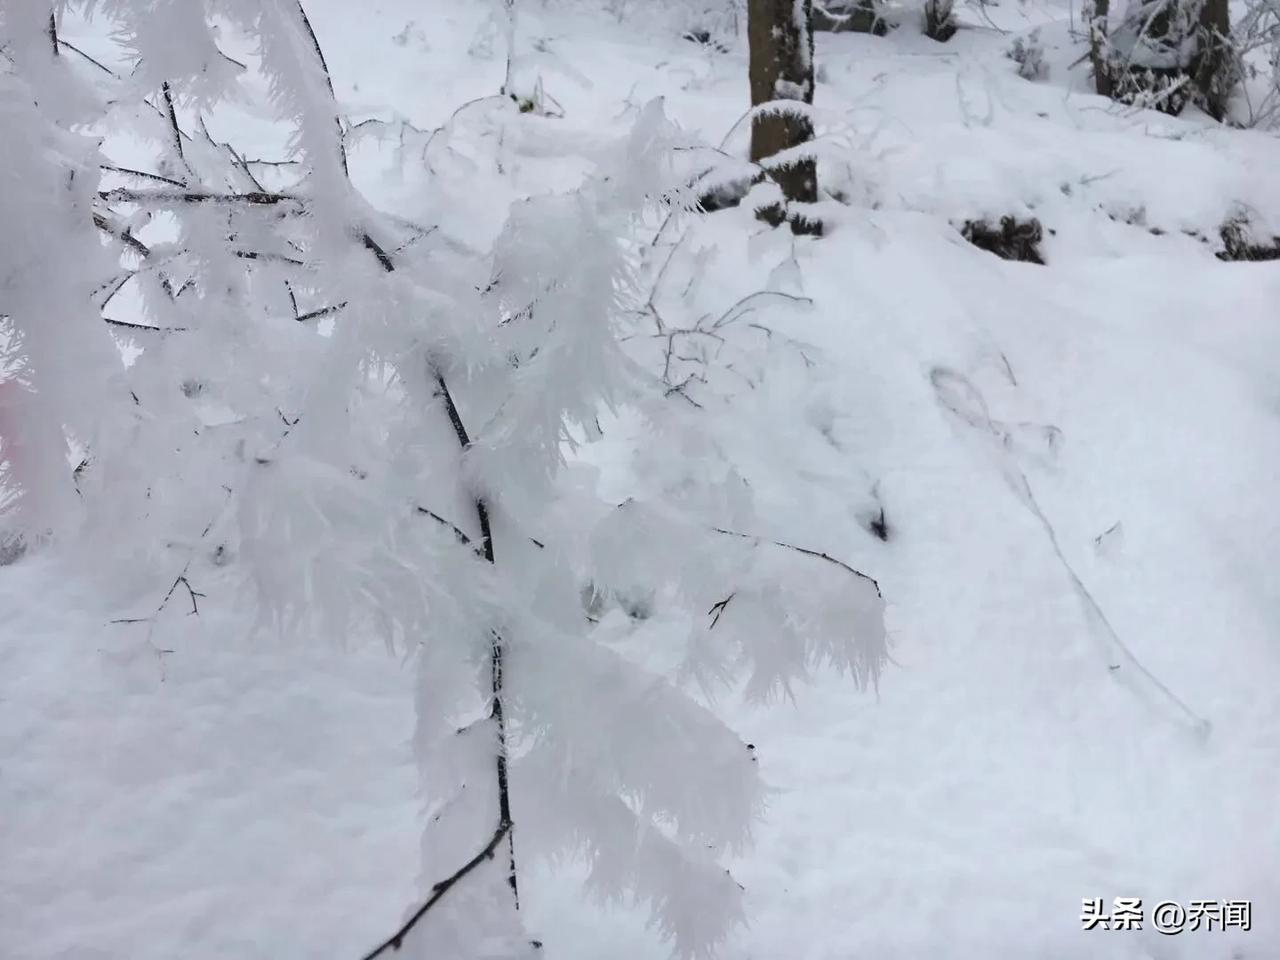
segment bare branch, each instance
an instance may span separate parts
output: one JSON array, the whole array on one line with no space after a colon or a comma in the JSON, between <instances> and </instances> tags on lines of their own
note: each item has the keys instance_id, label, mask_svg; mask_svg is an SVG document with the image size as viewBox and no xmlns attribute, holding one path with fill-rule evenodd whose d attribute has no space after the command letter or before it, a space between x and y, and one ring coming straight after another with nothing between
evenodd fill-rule
<instances>
[{"instance_id":1,"label":"bare branch","mask_svg":"<svg viewBox=\"0 0 1280 960\"><path fill-rule=\"evenodd\" d=\"M362 237L362 241L365 247L372 252L375 257L386 272L393 272L395 268L394 264L387 252L376 242L368 232L365 232Z\"/></svg>"},{"instance_id":2,"label":"bare branch","mask_svg":"<svg viewBox=\"0 0 1280 960\"><path fill-rule=\"evenodd\" d=\"M427 516L449 529L454 533L460 544L470 546L477 555L484 559L484 554L481 548L473 545L473 539L457 525L431 510L418 504L415 508L417 513ZM545 543L529 536L528 541L539 549L545 549Z\"/></svg>"},{"instance_id":3,"label":"bare branch","mask_svg":"<svg viewBox=\"0 0 1280 960\"><path fill-rule=\"evenodd\" d=\"M180 188L185 188L186 184L181 181L157 174L109 164L100 164L101 169L153 181Z\"/></svg>"},{"instance_id":4,"label":"bare branch","mask_svg":"<svg viewBox=\"0 0 1280 960\"><path fill-rule=\"evenodd\" d=\"M145 259L151 255L151 250L147 245L135 237L128 228L112 222L105 216L96 212L93 216L93 222L98 229L119 240L127 247Z\"/></svg>"},{"instance_id":5,"label":"bare branch","mask_svg":"<svg viewBox=\"0 0 1280 960\"><path fill-rule=\"evenodd\" d=\"M347 300L343 302L296 315L294 319L298 322L303 322L318 319L338 313L347 306ZM294 306L296 312L296 300L294 300ZM291 288L290 295L293 296Z\"/></svg>"},{"instance_id":6,"label":"bare branch","mask_svg":"<svg viewBox=\"0 0 1280 960\"><path fill-rule=\"evenodd\" d=\"M177 118L175 106L169 81L164 81L161 88L163 101L173 137L173 143L175 151L181 163L190 173L195 174L186 158L182 142L182 132Z\"/></svg>"},{"instance_id":7,"label":"bare branch","mask_svg":"<svg viewBox=\"0 0 1280 960\"><path fill-rule=\"evenodd\" d=\"M335 109L333 121L337 132L335 142L342 171L345 176L349 176L348 162L345 148L343 127L337 111L337 101L331 75L321 47L301 0L298 1L297 8L300 20L312 44L317 61L325 80L330 99Z\"/></svg>"},{"instance_id":8,"label":"bare branch","mask_svg":"<svg viewBox=\"0 0 1280 960\"><path fill-rule=\"evenodd\" d=\"M753 302L763 297L778 297L800 305L813 305L813 300L808 297L794 295L780 291L764 290L747 295L739 300L726 310L712 325L713 329L735 322L742 317L755 310Z\"/></svg>"},{"instance_id":9,"label":"bare branch","mask_svg":"<svg viewBox=\"0 0 1280 960\"><path fill-rule=\"evenodd\" d=\"M714 628L727 607L736 595L736 591L716 603L708 610L708 616L714 616L709 628Z\"/></svg>"},{"instance_id":10,"label":"bare branch","mask_svg":"<svg viewBox=\"0 0 1280 960\"><path fill-rule=\"evenodd\" d=\"M452 875L434 885L431 894L423 905L389 938L376 948L364 956L361 960L374 960L388 952L399 952L407 935L435 904L439 902L450 889L487 860L491 860L500 843L510 832L513 823L508 819L504 819L499 824L489 841L481 851Z\"/></svg>"},{"instance_id":11,"label":"bare branch","mask_svg":"<svg viewBox=\"0 0 1280 960\"><path fill-rule=\"evenodd\" d=\"M470 546L473 542L471 537L463 531L460 527L431 510L420 505L415 507L417 513L430 517L438 523L450 529L455 535L460 544ZM478 548L475 548L479 554Z\"/></svg>"},{"instance_id":12,"label":"bare branch","mask_svg":"<svg viewBox=\"0 0 1280 960\"><path fill-rule=\"evenodd\" d=\"M206 595L193 589L189 581L185 575L181 575L175 582L174 587L176 589L177 584L181 583L187 591L192 607L188 615L198 615L199 612L197 600L198 597L202 598Z\"/></svg>"},{"instance_id":13,"label":"bare branch","mask_svg":"<svg viewBox=\"0 0 1280 960\"><path fill-rule=\"evenodd\" d=\"M236 249L231 251L234 256L240 259L266 261L283 263L294 266L305 266L304 261L280 253Z\"/></svg>"},{"instance_id":14,"label":"bare branch","mask_svg":"<svg viewBox=\"0 0 1280 960\"><path fill-rule=\"evenodd\" d=\"M164 205L191 203L263 205L267 206L291 203L303 204L302 198L287 194L256 191L241 193L222 193L193 190L171 190L141 191L124 188L116 188L108 191L100 191L98 197L109 202Z\"/></svg>"},{"instance_id":15,"label":"bare branch","mask_svg":"<svg viewBox=\"0 0 1280 960\"><path fill-rule=\"evenodd\" d=\"M171 332L181 332L186 331L186 327L165 327L154 325L143 324L115 319L108 317L103 317L104 322L112 326L134 330L163 334Z\"/></svg>"},{"instance_id":16,"label":"bare branch","mask_svg":"<svg viewBox=\"0 0 1280 960\"><path fill-rule=\"evenodd\" d=\"M119 75L108 67L71 43L60 38L56 41L60 48L68 49L113 78L120 79Z\"/></svg>"},{"instance_id":17,"label":"bare branch","mask_svg":"<svg viewBox=\"0 0 1280 960\"><path fill-rule=\"evenodd\" d=\"M96 297L105 291L106 294L97 305L100 312L110 303L128 281L135 276L135 272L131 270L126 270L100 286L92 295Z\"/></svg>"},{"instance_id":18,"label":"bare branch","mask_svg":"<svg viewBox=\"0 0 1280 960\"><path fill-rule=\"evenodd\" d=\"M866 581L874 587L878 597L882 597L878 582L873 578L857 570L848 564L823 552L766 537L757 536L717 527L713 527L714 532L724 535L753 541L758 543L762 542L808 556L826 561L843 569L854 576Z\"/></svg>"}]
</instances>

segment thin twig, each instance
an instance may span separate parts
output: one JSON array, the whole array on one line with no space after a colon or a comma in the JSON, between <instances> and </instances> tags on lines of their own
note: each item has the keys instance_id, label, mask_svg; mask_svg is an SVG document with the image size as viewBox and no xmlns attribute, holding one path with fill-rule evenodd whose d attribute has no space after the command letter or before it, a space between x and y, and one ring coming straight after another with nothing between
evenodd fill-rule
<instances>
[{"instance_id":1,"label":"thin twig","mask_svg":"<svg viewBox=\"0 0 1280 960\"><path fill-rule=\"evenodd\" d=\"M94 213L93 218L94 224L101 230L119 240L128 248L145 260L152 260L152 266L159 266L154 261L150 247L133 235L129 228L117 224L101 213ZM169 277L161 275L160 280L162 289L171 300L175 300L187 287L191 281L175 292ZM129 273L99 305L99 310L104 309L107 304L134 273Z\"/></svg>"},{"instance_id":2,"label":"thin twig","mask_svg":"<svg viewBox=\"0 0 1280 960\"><path fill-rule=\"evenodd\" d=\"M755 292L743 297L723 312L719 318L711 324L713 329L732 323L754 310L754 306L746 307L754 300L768 296L779 297L795 303L808 306L813 304L813 300L809 297L790 294L782 291L769 290Z\"/></svg>"},{"instance_id":3,"label":"thin twig","mask_svg":"<svg viewBox=\"0 0 1280 960\"><path fill-rule=\"evenodd\" d=\"M769 538L749 534L718 527L712 527L714 531L720 534L737 538L768 543L780 548L787 549L808 556L826 561L843 569L854 576L866 581L875 589L878 597L882 597L878 582L873 578L857 570L845 562L820 551Z\"/></svg>"},{"instance_id":4,"label":"thin twig","mask_svg":"<svg viewBox=\"0 0 1280 960\"><path fill-rule=\"evenodd\" d=\"M179 585L183 585L188 593L192 608L187 615L199 615L197 598L202 598L206 595L195 590L188 579L188 573L194 560L194 550L169 587L164 596L153 613L146 617L120 618L109 621L110 624L121 625L145 623L149 624L145 641L152 649L159 665L161 683L166 680L163 656L174 652L173 650L159 648L155 643L153 637L160 617L174 595ZM222 515L231 499L232 492L230 488L224 488L227 493L227 500L217 514L209 520L199 536L198 541L204 540ZM134 395L135 404L138 398Z\"/></svg>"},{"instance_id":5,"label":"thin twig","mask_svg":"<svg viewBox=\"0 0 1280 960\"><path fill-rule=\"evenodd\" d=\"M234 256L240 259L253 260L258 260L282 263L294 266L305 266L304 261L282 254L271 252L244 250L231 250Z\"/></svg>"},{"instance_id":6,"label":"thin twig","mask_svg":"<svg viewBox=\"0 0 1280 960\"><path fill-rule=\"evenodd\" d=\"M428 508L419 505L415 507L417 513L430 517L438 523L450 529L455 535L460 544L470 546L473 542L471 537L463 531L460 527L436 513Z\"/></svg>"},{"instance_id":7,"label":"thin twig","mask_svg":"<svg viewBox=\"0 0 1280 960\"><path fill-rule=\"evenodd\" d=\"M95 298L106 290L106 294L97 305L100 313L129 281L136 275L134 271L126 270L116 277L100 286L94 293Z\"/></svg>"},{"instance_id":8,"label":"thin twig","mask_svg":"<svg viewBox=\"0 0 1280 960\"><path fill-rule=\"evenodd\" d=\"M709 628L714 628L729 604L736 595L736 591L716 603L708 610L708 616L714 616Z\"/></svg>"},{"instance_id":9,"label":"thin twig","mask_svg":"<svg viewBox=\"0 0 1280 960\"><path fill-rule=\"evenodd\" d=\"M93 221L96 227L103 232L121 241L124 245L143 258L148 258L151 254L150 248L131 233L129 229L114 223L99 213L93 213Z\"/></svg>"},{"instance_id":10,"label":"thin twig","mask_svg":"<svg viewBox=\"0 0 1280 960\"><path fill-rule=\"evenodd\" d=\"M103 163L99 167L105 170L149 180L180 188L188 186L184 182L154 173Z\"/></svg>"},{"instance_id":11,"label":"thin twig","mask_svg":"<svg viewBox=\"0 0 1280 960\"><path fill-rule=\"evenodd\" d=\"M449 529L454 533L460 544L471 547L478 557L486 558L481 548L473 545L473 539L456 524L433 511L420 505L415 505L415 512L427 516ZM545 543L529 536L528 541L539 549L545 549Z\"/></svg>"},{"instance_id":12,"label":"thin twig","mask_svg":"<svg viewBox=\"0 0 1280 960\"><path fill-rule=\"evenodd\" d=\"M94 66L116 79L120 79L119 75L114 71L73 44L60 38L57 41L58 46L69 50L75 53Z\"/></svg>"},{"instance_id":13,"label":"thin twig","mask_svg":"<svg viewBox=\"0 0 1280 960\"><path fill-rule=\"evenodd\" d=\"M362 237L363 244L375 257L386 272L393 272L395 268L393 262L387 253L372 237L368 232L365 232Z\"/></svg>"},{"instance_id":14,"label":"thin twig","mask_svg":"<svg viewBox=\"0 0 1280 960\"><path fill-rule=\"evenodd\" d=\"M1210 721L1196 712L1144 664L1118 633L1065 554L1053 525L1040 506L1026 474L1018 463L1006 454L1005 444L1008 434L1002 425L992 419L984 396L965 376L947 368L937 366L930 374L938 402L959 421L996 439L996 458L1006 483L1020 502L1040 524L1055 555L1067 576L1088 617L1102 629L1111 645L1133 669L1122 674L1136 673L1148 683L1189 722L1192 732L1201 737L1207 737L1212 729ZM1120 671L1121 663L1107 663L1108 669L1113 676ZM954 393L963 390L968 406Z\"/></svg>"},{"instance_id":15,"label":"thin twig","mask_svg":"<svg viewBox=\"0 0 1280 960\"><path fill-rule=\"evenodd\" d=\"M294 319L298 322L303 322L318 319L338 313L347 306L347 300L343 302L316 309L308 312L296 315ZM296 300L294 300L294 307L296 312ZM291 287L289 296L293 296Z\"/></svg>"},{"instance_id":16,"label":"thin twig","mask_svg":"<svg viewBox=\"0 0 1280 960\"><path fill-rule=\"evenodd\" d=\"M163 81L161 88L163 101L173 137L174 148L181 163L194 177L194 172L186 158L182 143L182 132L177 118L175 105L169 81Z\"/></svg>"},{"instance_id":17,"label":"thin twig","mask_svg":"<svg viewBox=\"0 0 1280 960\"><path fill-rule=\"evenodd\" d=\"M183 332L188 329L184 327L165 327L154 325L143 324L115 319L108 317L102 317L103 321L112 326L141 331L163 334L171 332Z\"/></svg>"},{"instance_id":18,"label":"thin twig","mask_svg":"<svg viewBox=\"0 0 1280 960\"><path fill-rule=\"evenodd\" d=\"M495 851L504 838L511 832L512 824L509 819L503 819L485 847L462 867L449 877L433 885L431 894L422 906L389 938L376 948L364 956L361 960L374 960L388 952L399 952L407 935L429 910L455 885L484 862L493 858Z\"/></svg>"}]
</instances>

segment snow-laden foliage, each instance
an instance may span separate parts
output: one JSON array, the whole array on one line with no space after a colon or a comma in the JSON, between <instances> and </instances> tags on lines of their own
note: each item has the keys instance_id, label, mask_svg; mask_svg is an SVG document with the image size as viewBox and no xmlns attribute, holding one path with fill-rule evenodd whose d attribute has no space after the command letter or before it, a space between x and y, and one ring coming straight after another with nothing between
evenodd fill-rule
<instances>
[{"instance_id":1,"label":"snow-laden foliage","mask_svg":"<svg viewBox=\"0 0 1280 960\"><path fill-rule=\"evenodd\" d=\"M1273 0L1250 0L1244 6L1244 12L1233 26L1232 37L1238 69L1243 78L1242 93L1236 104L1236 119L1244 125L1273 130L1280 119L1280 5Z\"/></svg>"},{"instance_id":2,"label":"snow-laden foliage","mask_svg":"<svg viewBox=\"0 0 1280 960\"><path fill-rule=\"evenodd\" d=\"M749 696L784 695L822 663L874 683L884 657L883 604L874 583L827 555L757 535L749 495L726 477L732 511L712 510L699 492L660 503L606 501L565 467L608 410L631 404L669 438L685 435L668 382L635 365L619 344L643 304L636 252L655 223L691 208L671 162L678 135L656 100L639 111L629 136L605 151L579 188L517 200L491 247L479 250L441 228L372 209L352 183L343 123L319 42L297 0L104 0L77 9L113 22L117 54L107 65L62 42L47 5L5 11L3 95L3 215L26 229L4 240L0 295L18 387L6 387L5 439L26 524L43 532L79 505L129 581L160 575L204 604L220 601L191 586L195 574L252 597L258 627L286 637L354 642L373 634L417 661L418 715L414 739L428 807L423 843L423 890L474 863L404 941L420 956L515 957L530 951L515 897L527 857L572 854L586 861L593 893L647 903L655 926L680 957L708 956L742 917L741 890L721 861L747 845L765 793L745 744L680 685L637 664L582 604L583 586L600 596L656 595L691 623L681 674L709 692L744 677ZM210 133L208 115L230 101L265 110L290 129L286 158L265 165ZM96 142L71 124L105 124L109 111L144 143L143 160L98 157ZM247 41L247 63L224 53L227 36ZM505 123L521 109L503 97Z\"/></svg>"},{"instance_id":3,"label":"snow-laden foliage","mask_svg":"<svg viewBox=\"0 0 1280 960\"><path fill-rule=\"evenodd\" d=\"M1006 55L1017 64L1019 76L1032 81L1045 79L1050 71L1045 59L1045 51L1039 30L1035 29L1026 35L1015 37Z\"/></svg>"},{"instance_id":4,"label":"snow-laden foliage","mask_svg":"<svg viewBox=\"0 0 1280 960\"><path fill-rule=\"evenodd\" d=\"M98 181L97 143L71 128L89 116L94 104L88 92L67 75L53 44L47 7L19 3L0 9L0 33L7 41L0 69L0 219L6 226L0 238L0 340L6 355L0 376L0 454L8 482L6 524L32 538L66 530L78 516L71 444L92 449L118 423L127 394L121 389L120 364L108 334L91 309L93 294L110 275L111 265L94 237L94 190Z\"/></svg>"}]
</instances>

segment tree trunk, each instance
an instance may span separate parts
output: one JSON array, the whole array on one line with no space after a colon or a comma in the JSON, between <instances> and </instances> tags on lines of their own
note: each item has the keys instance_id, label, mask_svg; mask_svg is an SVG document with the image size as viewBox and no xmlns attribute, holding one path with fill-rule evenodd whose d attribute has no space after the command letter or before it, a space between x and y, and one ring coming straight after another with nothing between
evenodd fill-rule
<instances>
[{"instance_id":1,"label":"tree trunk","mask_svg":"<svg viewBox=\"0 0 1280 960\"><path fill-rule=\"evenodd\" d=\"M945 42L955 35L957 29L954 18L954 0L926 0L924 11L924 34L937 42Z\"/></svg>"},{"instance_id":2,"label":"tree trunk","mask_svg":"<svg viewBox=\"0 0 1280 960\"><path fill-rule=\"evenodd\" d=\"M752 105L789 100L809 104L813 103L814 75L812 20L812 0L749 0L748 33L750 56L749 74ZM758 117L753 120L750 153L752 161L758 162L811 140L815 131L808 117L786 114ZM807 159L772 169L771 176L779 185L788 203L811 203L817 200L816 161ZM762 218L777 223L787 218L795 232L819 232L812 219L791 211L774 208L761 211Z\"/></svg>"},{"instance_id":3,"label":"tree trunk","mask_svg":"<svg viewBox=\"0 0 1280 960\"><path fill-rule=\"evenodd\" d=\"M1097 7L1092 17L1087 15L1098 92L1121 102L1154 108L1176 116L1188 102L1194 102L1217 120L1225 118L1231 91L1240 78L1230 35L1228 0L1143 0L1131 6L1109 37L1102 15L1107 0L1095 0Z\"/></svg>"},{"instance_id":4,"label":"tree trunk","mask_svg":"<svg viewBox=\"0 0 1280 960\"><path fill-rule=\"evenodd\" d=\"M1109 59L1108 32L1109 0L1087 0L1082 12L1085 21L1090 47L1090 58L1093 70L1095 90L1098 95L1111 97L1113 93L1113 81Z\"/></svg>"},{"instance_id":5,"label":"tree trunk","mask_svg":"<svg viewBox=\"0 0 1280 960\"><path fill-rule=\"evenodd\" d=\"M1199 93L1202 107L1216 120L1222 121L1225 117L1232 88L1237 80L1230 42L1230 29L1228 0L1204 0L1199 19L1198 54L1192 70L1192 76Z\"/></svg>"}]
</instances>

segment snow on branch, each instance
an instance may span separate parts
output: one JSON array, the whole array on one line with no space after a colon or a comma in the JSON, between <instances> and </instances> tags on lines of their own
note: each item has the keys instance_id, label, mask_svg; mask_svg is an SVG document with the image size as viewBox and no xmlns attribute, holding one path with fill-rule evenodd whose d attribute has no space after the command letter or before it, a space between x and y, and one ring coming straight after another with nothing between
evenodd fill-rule
<instances>
[{"instance_id":1,"label":"snow on branch","mask_svg":"<svg viewBox=\"0 0 1280 960\"><path fill-rule=\"evenodd\" d=\"M240 204L262 206L271 206L283 204L305 204L304 198L286 194L256 191L236 193L225 193L189 190L164 190L142 191L122 187L98 192L98 198L108 202L119 202L147 205L170 206L180 204Z\"/></svg>"},{"instance_id":2,"label":"snow on branch","mask_svg":"<svg viewBox=\"0 0 1280 960\"><path fill-rule=\"evenodd\" d=\"M16 137L0 141L0 165L33 189L0 193L0 220L35 225L6 301L32 373L47 446L31 488L65 473L67 439L89 448L82 501L104 543L124 544L144 571L156 543L186 545L161 582L169 587L153 615L121 619L152 626L184 598L195 613L223 602L205 565L234 564L219 576L256 589L257 627L341 642L372 635L413 654L417 669L415 749L432 818L423 831L424 864L464 865L425 888L422 902L365 960L401 950L411 939L449 944L440 957L463 956L496 930L521 935L513 811L519 814L522 857L572 850L586 856L597 893L640 898L681 957L705 956L741 918L741 891L721 862L748 844L765 791L741 738L675 682L624 657L582 607L583 576L611 587L659 584L687 611L698 637L730 648L689 653L698 666L748 674L748 693L776 693L824 659L875 680L879 598L874 582L826 552L744 534L750 519L701 514L692 504L612 507L568 468L574 447L595 438L603 410L633 403L684 412L661 398L688 371L715 366L712 346L759 333L809 362L805 345L758 320L763 307L808 307L803 296L760 290L686 325L658 323L669 363L661 382L646 381L619 342L643 296L635 254L646 218L690 208L670 158L680 140L657 100L643 108L629 136L603 150L580 188L515 203L493 245L482 252L372 208L349 175L345 123L318 37L298 0L226 0L213 5L226 22L259 40L256 61L276 118L292 132L287 160L272 173L208 133L203 114L241 72L220 53L206 3L152 4L123 0L109 5L134 66L107 79L134 100L157 158L127 162L66 131L102 109L90 97L44 110L30 94L67 67L43 16L23 16L13 97ZM129 368L88 302L102 307L128 282L139 313L106 323L115 331L184 331L142 340ZM709 630L699 618L711 598L725 594ZM450 140L449 121L422 148ZM501 871L481 868L503 849Z\"/></svg>"}]
</instances>

